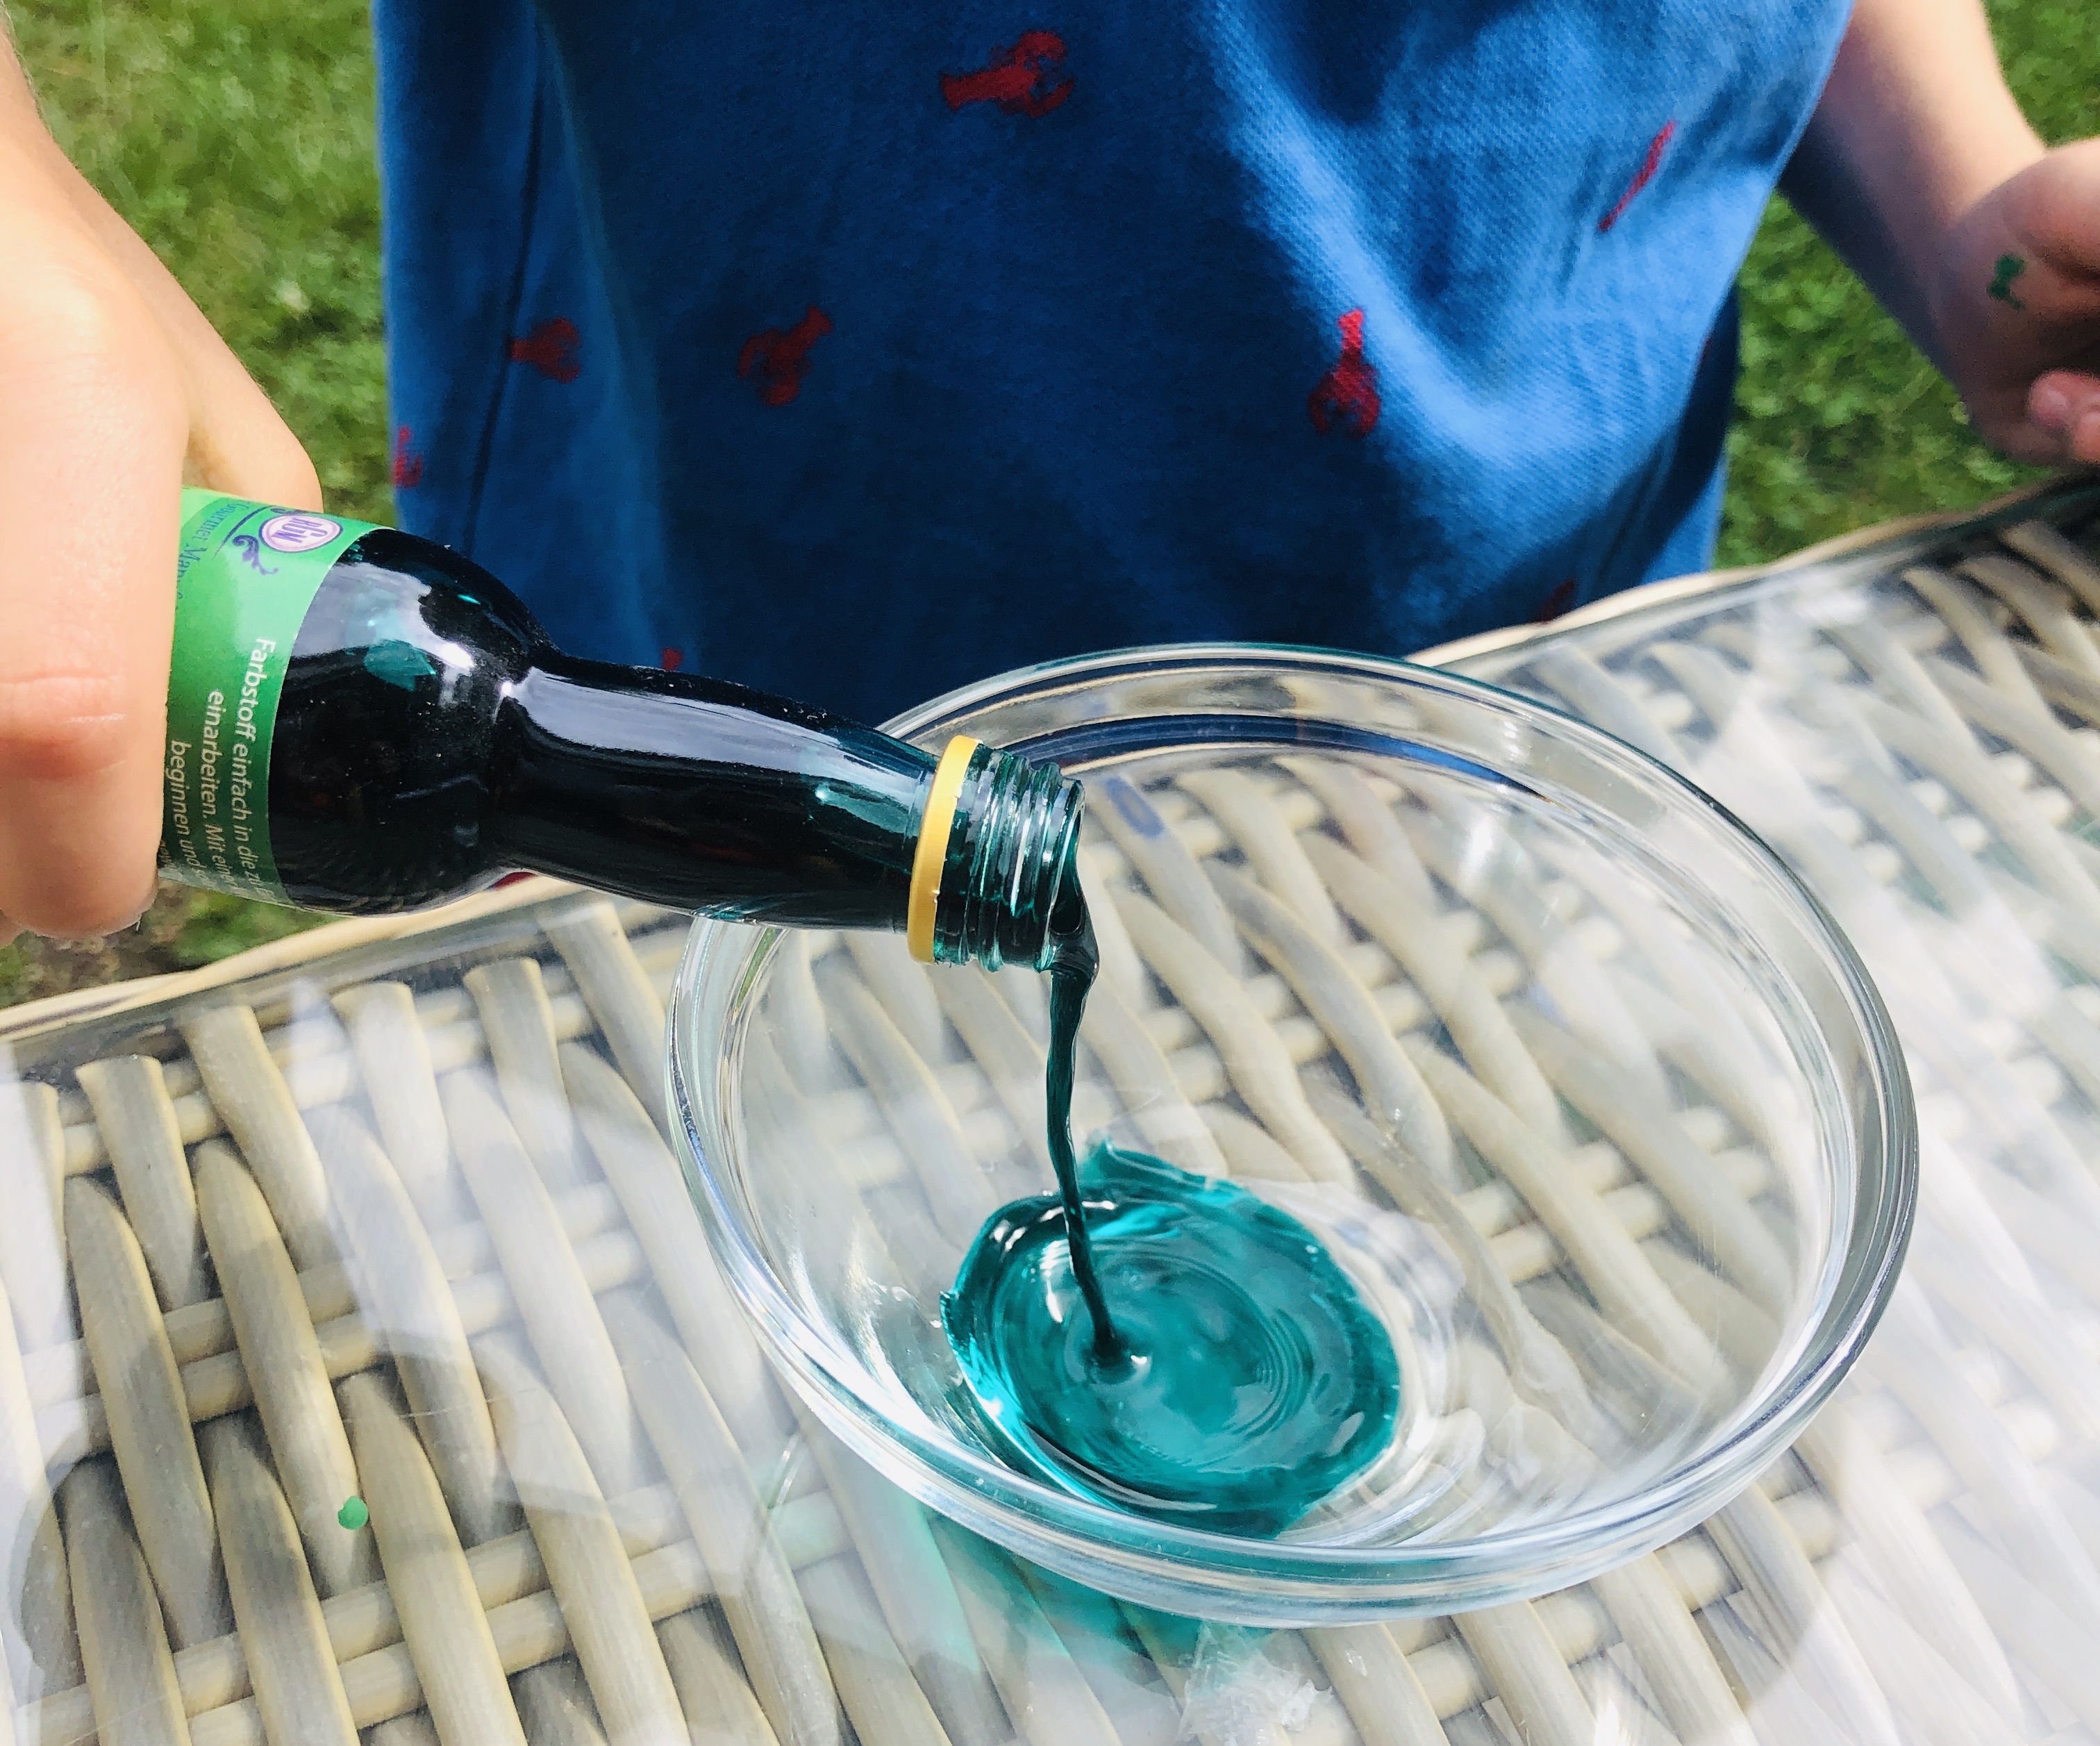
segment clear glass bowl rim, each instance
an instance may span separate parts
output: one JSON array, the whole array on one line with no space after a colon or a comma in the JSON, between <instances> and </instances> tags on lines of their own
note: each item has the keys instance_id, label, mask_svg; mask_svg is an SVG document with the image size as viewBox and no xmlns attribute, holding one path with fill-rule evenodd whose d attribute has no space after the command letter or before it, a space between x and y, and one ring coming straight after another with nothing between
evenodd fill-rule
<instances>
[{"instance_id":1,"label":"clear glass bowl rim","mask_svg":"<svg viewBox=\"0 0 2100 1746\"><path fill-rule=\"evenodd\" d=\"M1469 1539L1355 1549L1243 1540L1136 1517L1045 1486L990 1458L893 1423L827 1364L832 1335L811 1325L774 1276L708 1157L733 1145L717 1096L736 1039L719 1034L729 1005L778 946L778 932L702 919L695 923L673 992L667 1027L668 1090L679 1159L719 1264L770 1353L821 1421L878 1471L931 1508L1036 1563L1138 1603L1234 1623L1279 1628L1469 1609L1564 1588L1657 1547L1729 1501L1791 1442L1842 1381L1877 1322L1899 1276L1916 1211L1919 1147L1912 1089L1895 1029L1864 963L1825 908L1780 857L1728 809L1677 772L1607 733L1533 698L1466 676L1388 657L1276 644L1211 642L1153 646L1065 659L987 677L892 718L884 730L907 739L1027 698L1093 688L1115 680L1212 674L1328 676L1436 690L1515 718L1714 819L1785 893L1857 1021L1883 1142L1879 1156L1860 1159L1851 1233L1833 1285L1789 1373L1771 1387L1762 1411L1641 1492L1562 1517Z\"/></svg>"}]
</instances>

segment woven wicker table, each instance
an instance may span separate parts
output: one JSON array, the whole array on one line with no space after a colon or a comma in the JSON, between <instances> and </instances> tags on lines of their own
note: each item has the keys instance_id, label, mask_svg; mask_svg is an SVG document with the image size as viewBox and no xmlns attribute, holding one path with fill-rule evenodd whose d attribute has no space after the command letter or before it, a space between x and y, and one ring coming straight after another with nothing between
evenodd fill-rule
<instances>
[{"instance_id":1,"label":"woven wicker table","mask_svg":"<svg viewBox=\"0 0 2100 1746\"><path fill-rule=\"evenodd\" d=\"M1024 1567L928 1515L847 1454L776 1387L720 1282L660 1131L664 1001L686 932L681 918L532 881L423 919L338 924L202 972L18 1009L0 1021L0 1528L11 1548L0 1616L0 1742L737 1741L915 1746L1577 1743L2100 1740L2100 485L2067 483L1979 518L1885 530L1760 574L1688 580L1432 656L1564 706L1674 765L1730 805L1796 863L1864 952L1903 1033L1919 1098L1925 1183L1910 1266L1881 1333L1813 1431L1702 1528L1603 1579L1538 1600L1454 1618L1269 1634L1151 1615ZM1006 1134L986 1035L879 951L822 940L845 986L958 1135ZM1237 1094L1232 1048L1131 960L1130 1043L1202 1118L1218 1168L1287 1175L1294 1140ZM1460 870L1434 885L1436 936L1458 949L1434 979L1360 941L1341 954L1396 1031L1430 1033L1462 1002L1505 1000L1533 973L1524 942L1469 904ZM1674 1131L1756 1174L1725 1065L1682 1007L1621 1005L1639 1043L1713 1095ZM1672 1286L1669 1203L1643 1173L1638 1136L1604 1135L1581 1147L1587 1189ZM1561 1265L1555 1230L1500 1183L1458 1197L1505 1290ZM1301 1069L1335 1046L1282 980L1248 963L1238 1004ZM1180 793L1160 809L1195 859L1243 849L1244 818ZM1280 776L1252 809L1300 833L1327 827L1326 802ZM864 1091L840 1119L876 1151L896 1112ZM1591 892L1587 945L1607 968L1626 918ZM1114 907L1121 862L1107 843L1093 858ZM1754 1307L1711 1324L1754 1347ZM1550 1079L1527 1057L1508 1062L1511 1088Z\"/></svg>"}]
</instances>

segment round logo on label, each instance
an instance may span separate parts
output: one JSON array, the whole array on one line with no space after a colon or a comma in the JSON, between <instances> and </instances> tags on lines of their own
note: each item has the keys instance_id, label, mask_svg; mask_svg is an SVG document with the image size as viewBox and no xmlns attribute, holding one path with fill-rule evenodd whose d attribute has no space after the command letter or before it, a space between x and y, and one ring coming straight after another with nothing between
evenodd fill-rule
<instances>
[{"instance_id":1,"label":"round logo on label","mask_svg":"<svg viewBox=\"0 0 2100 1746\"><path fill-rule=\"evenodd\" d=\"M305 513L287 513L267 519L260 529L262 542L276 552L297 553L314 550L338 537L342 531L341 523L324 516Z\"/></svg>"}]
</instances>

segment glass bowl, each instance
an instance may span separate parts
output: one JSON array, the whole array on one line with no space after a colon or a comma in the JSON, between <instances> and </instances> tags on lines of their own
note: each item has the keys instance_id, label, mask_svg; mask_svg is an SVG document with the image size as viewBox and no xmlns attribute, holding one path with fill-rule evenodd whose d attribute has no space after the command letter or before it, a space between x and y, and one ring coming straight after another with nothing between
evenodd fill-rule
<instances>
[{"instance_id":1,"label":"glass bowl","mask_svg":"<svg viewBox=\"0 0 2100 1746\"><path fill-rule=\"evenodd\" d=\"M1234 1537L1126 1512L1021 1475L975 1440L938 1301L986 1215L1053 1183L1043 1140L1043 988L1031 972L919 968L893 937L801 935L710 921L695 928L672 1001L671 1105L690 1186L730 1284L805 1409L926 1505L1041 1565L1139 1603L1251 1625L1304 1625L1471 1607L1556 1589L1660 1545L1717 1509L1787 1445L1856 1356L1898 1272L1916 1198L1917 1144L1909 1086L1888 1016L1851 946L1780 860L1718 804L1643 754L1551 709L1473 681L1384 659L1295 650L1220 645L1127 652L1036 668L951 694L890 725L932 747L960 732L1057 762L1088 786L1083 870L1104 959L1083 1034L1074 1128L1251 1188L1309 1226L1383 1321L1401 1361L1403 1401L1391 1444L1372 1466L1274 1538Z\"/></svg>"}]
</instances>

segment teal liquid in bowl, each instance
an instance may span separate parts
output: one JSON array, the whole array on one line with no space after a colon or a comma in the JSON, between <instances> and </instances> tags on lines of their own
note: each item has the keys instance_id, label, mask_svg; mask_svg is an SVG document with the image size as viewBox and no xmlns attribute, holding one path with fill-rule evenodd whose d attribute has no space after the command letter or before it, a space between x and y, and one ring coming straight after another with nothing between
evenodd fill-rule
<instances>
[{"instance_id":1,"label":"teal liquid in bowl","mask_svg":"<svg viewBox=\"0 0 2100 1746\"><path fill-rule=\"evenodd\" d=\"M1156 1158L1099 1142L1078 1162L1069 1130L1074 1041L1096 957L1084 919L1064 934L1052 973L1051 1034L1046 1083L1049 1144L1061 1193L1013 1201L988 1219L942 1303L943 1324L975 1401L979 1432L1020 1469L1122 1508L1232 1534L1274 1535L1376 1459L1388 1445L1401 1399L1398 1362L1388 1334L1325 1247L1301 1222L1230 1182L1206 1180Z\"/></svg>"},{"instance_id":2,"label":"teal liquid in bowl","mask_svg":"<svg viewBox=\"0 0 2100 1746\"><path fill-rule=\"evenodd\" d=\"M1228 1533L1276 1534L1378 1457L1389 1443L1401 1398L1399 1368L1390 1340L1343 1272L1302 1223L1229 1181L1208 1182L1157 1159L1102 1143L1086 1155L1079 1179L1095 1271L1114 1318L1118 1349L1104 1356L1074 1274L1061 1199L1047 1195L1013 1202L989 1220L942 1305L946 1329L982 1416L979 1426L1021 1468L1115 1506Z\"/></svg>"}]
</instances>

